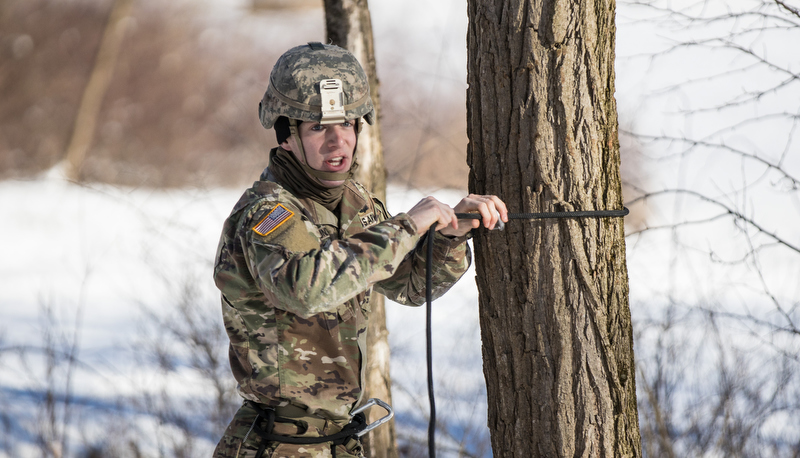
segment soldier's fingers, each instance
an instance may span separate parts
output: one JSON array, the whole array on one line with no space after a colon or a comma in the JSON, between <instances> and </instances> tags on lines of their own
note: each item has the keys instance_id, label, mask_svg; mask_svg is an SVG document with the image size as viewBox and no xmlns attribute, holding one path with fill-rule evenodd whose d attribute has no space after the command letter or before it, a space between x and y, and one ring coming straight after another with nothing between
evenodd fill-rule
<instances>
[{"instance_id":1,"label":"soldier's fingers","mask_svg":"<svg viewBox=\"0 0 800 458\"><path fill-rule=\"evenodd\" d=\"M508 222L508 210L504 202L498 197L494 195L486 196L491 199L494 204L496 210L499 212L501 220L504 222Z\"/></svg>"},{"instance_id":2,"label":"soldier's fingers","mask_svg":"<svg viewBox=\"0 0 800 458\"><path fill-rule=\"evenodd\" d=\"M484 218L484 225L488 228L493 229L498 222L499 221L508 222L508 211L504 202L496 196L492 195L487 195L485 196L477 196L477 200L481 201L481 213Z\"/></svg>"},{"instance_id":3,"label":"soldier's fingers","mask_svg":"<svg viewBox=\"0 0 800 458\"><path fill-rule=\"evenodd\" d=\"M447 213L448 207L430 196L421 200L407 212L417 226L417 231L419 235L424 234L431 225L436 225L438 231L440 224L447 226L450 222L451 217Z\"/></svg>"},{"instance_id":4,"label":"soldier's fingers","mask_svg":"<svg viewBox=\"0 0 800 458\"><path fill-rule=\"evenodd\" d=\"M454 229L458 229L458 221L455 215L455 211L450 207L445 204L441 204L442 217L441 220L444 224L442 227L452 226Z\"/></svg>"},{"instance_id":5,"label":"soldier's fingers","mask_svg":"<svg viewBox=\"0 0 800 458\"><path fill-rule=\"evenodd\" d=\"M436 231L440 230L448 226L453 225L457 230L457 222L454 210L447 205L434 199L431 202L431 211L435 213Z\"/></svg>"},{"instance_id":6,"label":"soldier's fingers","mask_svg":"<svg viewBox=\"0 0 800 458\"><path fill-rule=\"evenodd\" d=\"M489 229L493 229L499 217L499 213L496 211L494 201L487 196L475 196L474 200L476 201L477 206L476 210L481 214L483 225Z\"/></svg>"},{"instance_id":7,"label":"soldier's fingers","mask_svg":"<svg viewBox=\"0 0 800 458\"><path fill-rule=\"evenodd\" d=\"M469 222L472 228L480 227L481 223L486 224L486 217L488 214L486 211L481 209L482 205L482 196L473 194L470 194L463 198L456 207L455 211L462 213L471 213L476 212L481 215L481 219L474 219Z\"/></svg>"}]
</instances>

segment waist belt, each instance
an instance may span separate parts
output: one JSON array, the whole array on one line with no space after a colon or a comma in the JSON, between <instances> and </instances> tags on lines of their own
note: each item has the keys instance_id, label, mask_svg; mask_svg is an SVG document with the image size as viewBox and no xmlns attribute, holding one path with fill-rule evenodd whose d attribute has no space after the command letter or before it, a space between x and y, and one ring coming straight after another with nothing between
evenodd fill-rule
<instances>
[{"instance_id":1,"label":"waist belt","mask_svg":"<svg viewBox=\"0 0 800 458\"><path fill-rule=\"evenodd\" d=\"M322 418L310 416L300 409L280 407L276 408L264 407L248 401L249 406L255 410L258 417L266 422L266 427L262 429L257 420L253 425L252 431L262 438L262 442L254 458L261 458L269 442L274 442L304 445L327 443L332 443L334 447L338 445L344 445L349 449L359 445L359 434L368 427L365 414L361 413L354 415L349 423L333 434L311 437L300 437L278 434L274 432L275 423L288 423L293 424L299 428L299 434L305 434L309 426L314 426L321 432L325 431L328 421ZM303 416L294 415L302 411ZM283 416L294 417L296 418L288 418Z\"/></svg>"},{"instance_id":2,"label":"waist belt","mask_svg":"<svg viewBox=\"0 0 800 458\"><path fill-rule=\"evenodd\" d=\"M284 424L292 424L297 428L297 432L281 431L274 432L280 435L304 435L308 429L313 426L322 434L328 433L332 434L337 433L343 429L342 424L316 416L312 416L306 411L298 407L292 405L273 407L264 406L248 402L259 414L259 408L263 411L273 410L275 414L275 423ZM263 414L258 416L266 420Z\"/></svg>"},{"instance_id":3,"label":"waist belt","mask_svg":"<svg viewBox=\"0 0 800 458\"><path fill-rule=\"evenodd\" d=\"M359 438L371 430L390 420L394 413L389 405L377 399L370 399L367 403L353 412L350 422L344 426L336 433L315 437L311 436L299 437L274 433L275 423L294 424L298 429L298 435L305 434L310 426L316 427L321 433L325 432L328 426L334 425L338 428L337 424L320 417L309 416L307 412L295 406L269 407L260 405L250 401L245 402L258 414L251 430L261 437L262 441L255 458L261 458L268 442L275 442L304 445L318 444L330 442L334 445L343 445L349 449L359 444ZM368 424L364 410L374 405L379 405L387 411L387 415L374 423ZM261 429L257 418L263 419L266 423L266 428Z\"/></svg>"}]
</instances>

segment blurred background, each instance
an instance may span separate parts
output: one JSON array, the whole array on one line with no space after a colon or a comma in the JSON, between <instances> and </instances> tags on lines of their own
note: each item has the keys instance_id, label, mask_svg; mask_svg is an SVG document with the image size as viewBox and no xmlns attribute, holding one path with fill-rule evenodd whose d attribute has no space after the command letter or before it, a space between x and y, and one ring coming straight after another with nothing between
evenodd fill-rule
<instances>
[{"instance_id":1,"label":"blurred background","mask_svg":"<svg viewBox=\"0 0 800 458\"><path fill-rule=\"evenodd\" d=\"M265 82L277 57L294 45L325 39L324 11L320 2L213 0L164 2L134 0L119 26L124 36L114 58L109 82L97 115L96 133L87 152L81 175L82 180L134 186L177 187L243 186L264 166L267 151L275 145L274 134L263 129L254 114L265 89ZM413 14L413 4L402 7L385 2L374 14L376 43L384 101L385 140L390 179L419 185L466 188L464 92L466 88L464 44L450 33L456 27L466 30L466 12L447 3L425 6L426 15ZM113 2L107 0L23 1L3 1L3 64L0 163L3 178L31 177L60 163L70 143L78 107L90 77ZM447 164L456 168L444 175L424 172ZM427 20L398 21L402 17L428 16ZM409 164L419 168L412 174Z\"/></svg>"},{"instance_id":2,"label":"blurred background","mask_svg":"<svg viewBox=\"0 0 800 458\"><path fill-rule=\"evenodd\" d=\"M0 236L0 457L181 457L208 456L240 401L235 394L211 271L221 224L242 191L258 177L276 140L257 121L256 109L275 59L293 45L324 40L324 12L320 1L236 0L3 0L0 4ZM625 200L632 212L626 223L632 313L634 320L640 424L646 456L800 456L800 163L797 134L800 110L800 2L784 0L640 1L617 4L617 91ZM370 1L375 41L390 212L401 212L429 193L454 205L466 191L466 4L460 0ZM475 285L468 277L437 303L433 320L443 456L490 457ZM387 304L400 456L425 456L424 311ZM117 46L112 54L99 51L110 19ZM70 176L69 154L81 157L80 175Z\"/></svg>"}]
</instances>

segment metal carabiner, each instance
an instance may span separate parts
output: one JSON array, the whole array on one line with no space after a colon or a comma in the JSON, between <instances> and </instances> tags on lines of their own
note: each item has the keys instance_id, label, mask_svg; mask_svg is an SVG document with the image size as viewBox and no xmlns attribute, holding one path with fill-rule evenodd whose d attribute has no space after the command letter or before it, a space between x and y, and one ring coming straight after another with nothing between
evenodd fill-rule
<instances>
[{"instance_id":1,"label":"metal carabiner","mask_svg":"<svg viewBox=\"0 0 800 458\"><path fill-rule=\"evenodd\" d=\"M366 434L370 431L387 422L393 417L394 413L390 405L379 399L375 398L370 398L365 404L351 412L351 418L358 414L375 405L378 405L388 412L388 414L382 418L370 424L363 430L356 434L356 436L360 437Z\"/></svg>"}]
</instances>

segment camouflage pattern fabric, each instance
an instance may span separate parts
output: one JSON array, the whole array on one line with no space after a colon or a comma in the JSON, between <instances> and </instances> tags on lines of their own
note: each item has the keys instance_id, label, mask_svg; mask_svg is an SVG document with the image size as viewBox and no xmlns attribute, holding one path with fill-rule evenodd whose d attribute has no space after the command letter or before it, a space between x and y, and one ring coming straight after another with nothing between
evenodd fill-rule
<instances>
[{"instance_id":1,"label":"camouflage pattern fabric","mask_svg":"<svg viewBox=\"0 0 800 458\"><path fill-rule=\"evenodd\" d=\"M245 404L239 409L216 448L212 458L254 458L262 442L262 438L254 431L253 425L257 418L256 412L250 407ZM273 442L267 444L262 458L332 458L331 443L307 445L285 444ZM339 429L321 431L312 425L305 433L298 434L297 428L291 425L276 423L273 432L277 434L290 435L300 437L316 437L333 434ZM336 446L336 458L359 458L363 457L363 451L359 443L354 443L349 446L341 445ZM261 428L265 427L263 419L259 419Z\"/></svg>"},{"instance_id":2,"label":"camouflage pattern fabric","mask_svg":"<svg viewBox=\"0 0 800 458\"><path fill-rule=\"evenodd\" d=\"M267 129L272 128L278 117L285 116L290 119L318 122L322 119L322 100L319 86L321 80L338 79L343 83L345 119L357 119L364 117L369 124L373 123L373 108L367 76L355 56L345 49L337 46L318 43L309 43L289 50L278 59L271 72L269 85L259 105L259 117L263 126Z\"/></svg>"},{"instance_id":3,"label":"camouflage pattern fabric","mask_svg":"<svg viewBox=\"0 0 800 458\"><path fill-rule=\"evenodd\" d=\"M231 342L229 350L231 366L241 397L268 406L297 406L312 416L331 420L343 427L349 420L349 412L361 401L366 365L366 333L372 287L402 304L421 305L425 300L425 257L427 241L416 234L416 227L408 215L389 216L381 202L374 198L359 184L351 180L346 183L338 216L310 199L299 199L277 184L268 168L257 183L245 192L224 224L214 271L215 282L221 292L224 323ZM471 258L465 238L451 239L437 233L434 242L434 297L440 296L452 286L468 268ZM229 450L234 443L238 447L247 430L236 417L219 446Z\"/></svg>"}]
</instances>

